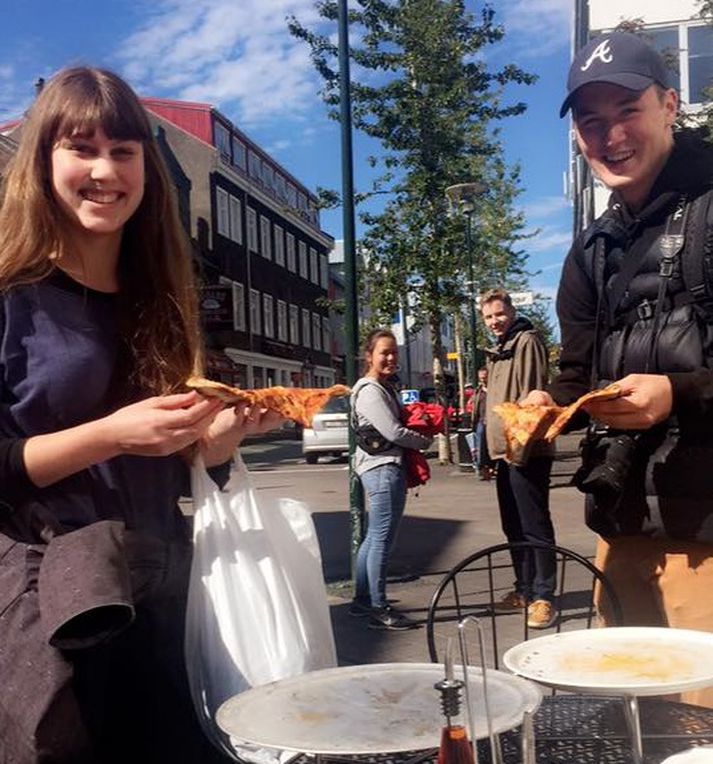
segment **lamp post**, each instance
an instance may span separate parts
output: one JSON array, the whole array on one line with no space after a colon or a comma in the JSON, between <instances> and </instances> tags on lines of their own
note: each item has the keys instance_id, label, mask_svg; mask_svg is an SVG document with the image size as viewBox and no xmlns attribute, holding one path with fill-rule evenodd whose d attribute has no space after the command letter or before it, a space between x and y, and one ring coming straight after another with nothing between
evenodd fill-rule
<instances>
[{"instance_id":1,"label":"lamp post","mask_svg":"<svg viewBox=\"0 0 713 764\"><path fill-rule=\"evenodd\" d=\"M345 273L345 367L347 384L353 385L357 378L358 334L358 321L356 275L355 230L352 140L352 117L351 104L347 0L338 0L338 41L342 167L342 199ZM351 537L350 548L352 578L355 577L357 551L364 536L365 523L364 498L362 487L353 467L356 444L353 428L350 423L349 430L349 494Z\"/></svg>"},{"instance_id":2,"label":"lamp post","mask_svg":"<svg viewBox=\"0 0 713 764\"><path fill-rule=\"evenodd\" d=\"M471 182L449 186L446 190L446 194L452 214L463 214L466 218L466 250L468 258L469 298L469 313L471 352L471 373L470 377L474 391L477 386L477 373L478 363L477 340L476 305L474 265L474 257L472 243L472 218L475 211L475 199L486 190L486 186L479 182Z\"/></svg>"}]
</instances>

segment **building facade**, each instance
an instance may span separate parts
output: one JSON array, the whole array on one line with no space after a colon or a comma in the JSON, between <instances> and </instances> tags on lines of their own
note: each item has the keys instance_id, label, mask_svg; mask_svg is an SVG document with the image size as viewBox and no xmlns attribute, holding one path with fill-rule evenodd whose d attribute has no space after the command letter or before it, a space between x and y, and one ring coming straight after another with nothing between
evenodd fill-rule
<instances>
[{"instance_id":1,"label":"building facade","mask_svg":"<svg viewBox=\"0 0 713 764\"><path fill-rule=\"evenodd\" d=\"M325 387L336 381L333 363L333 330L328 309L329 270L328 259L334 240L320 228L317 198L211 105L160 99L142 99L157 130L157 136L178 189L179 205L195 245L204 283L201 311L209 342L207 361L209 376L248 388L276 385Z\"/></svg>"},{"instance_id":2,"label":"building facade","mask_svg":"<svg viewBox=\"0 0 713 764\"><path fill-rule=\"evenodd\" d=\"M621 0L613 4L610 0L576 0L573 42L573 49L579 49L593 36L612 30L623 21L643 22L642 31L653 45L671 62L672 80L679 93L682 111L693 118L702 111L705 103L710 100L705 91L713 85L713 28L700 18L698 0ZM588 225L606 209L609 192L600 182L592 178L583 159L578 153L572 135L570 155L570 188L574 203L574 235Z\"/></svg>"}]
</instances>

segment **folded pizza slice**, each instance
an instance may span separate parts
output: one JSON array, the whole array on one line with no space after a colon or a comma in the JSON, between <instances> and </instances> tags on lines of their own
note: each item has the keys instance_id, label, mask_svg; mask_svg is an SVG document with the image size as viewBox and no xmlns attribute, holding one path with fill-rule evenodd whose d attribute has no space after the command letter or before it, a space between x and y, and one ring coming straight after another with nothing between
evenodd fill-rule
<instances>
[{"instance_id":1,"label":"folded pizza slice","mask_svg":"<svg viewBox=\"0 0 713 764\"><path fill-rule=\"evenodd\" d=\"M250 390L244 390L220 383L192 376L185 384L189 387L208 397L217 397L229 405L243 404L277 411L284 417L307 427L311 426L313 416L324 407L331 398L349 394L350 388L344 385L334 385L328 388L288 388L279 386Z\"/></svg>"}]
</instances>

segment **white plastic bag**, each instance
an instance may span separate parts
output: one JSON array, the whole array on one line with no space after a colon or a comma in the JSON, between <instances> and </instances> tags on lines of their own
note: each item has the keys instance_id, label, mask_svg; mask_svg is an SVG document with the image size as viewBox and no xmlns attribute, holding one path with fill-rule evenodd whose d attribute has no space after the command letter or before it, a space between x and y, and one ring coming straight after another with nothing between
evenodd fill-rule
<instances>
[{"instance_id":1,"label":"white plastic bag","mask_svg":"<svg viewBox=\"0 0 713 764\"><path fill-rule=\"evenodd\" d=\"M238 452L228 484L221 491L208 474L200 457L196 459L191 475L194 506L194 550L188 599L186 630L186 661L192 696L204 730L212 740L221 746L221 737L212 721L220 704L233 695L260 684L336 665L336 654L323 577L320 551L312 518L305 504L296 500L257 495L248 472Z\"/></svg>"}]
</instances>

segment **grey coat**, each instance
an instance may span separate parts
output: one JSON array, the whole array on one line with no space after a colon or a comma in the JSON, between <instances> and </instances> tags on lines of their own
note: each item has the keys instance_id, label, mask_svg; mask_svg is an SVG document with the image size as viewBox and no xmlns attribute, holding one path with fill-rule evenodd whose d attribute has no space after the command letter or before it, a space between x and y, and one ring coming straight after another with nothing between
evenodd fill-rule
<instances>
[{"instance_id":1,"label":"grey coat","mask_svg":"<svg viewBox=\"0 0 713 764\"><path fill-rule=\"evenodd\" d=\"M355 453L354 469L358 476L371 469L389 463L402 464L403 448L424 449L430 445L432 439L423 436L405 427L401 422L401 404L398 396L374 380L363 376L353 387L350 401L356 425L370 425L376 428L386 439L392 443L392 447L376 455L371 455L357 446Z\"/></svg>"}]
</instances>

